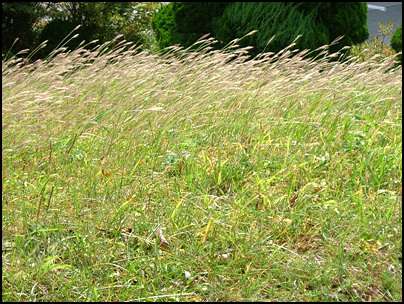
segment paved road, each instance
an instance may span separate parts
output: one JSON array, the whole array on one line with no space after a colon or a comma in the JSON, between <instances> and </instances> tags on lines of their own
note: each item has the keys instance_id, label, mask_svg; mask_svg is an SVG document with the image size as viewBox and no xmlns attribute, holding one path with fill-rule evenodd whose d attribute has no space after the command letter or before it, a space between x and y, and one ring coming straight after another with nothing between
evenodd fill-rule
<instances>
[{"instance_id":1,"label":"paved road","mask_svg":"<svg viewBox=\"0 0 404 304\"><path fill-rule=\"evenodd\" d=\"M379 27L378 22L380 21L386 24L386 21L396 22L395 27L394 25L393 34L399 24L402 24L402 2L368 2L368 18L369 39L366 41L369 41L376 36L379 36L380 39L384 39L383 38L378 31ZM390 45L391 36L386 36L384 42Z\"/></svg>"}]
</instances>

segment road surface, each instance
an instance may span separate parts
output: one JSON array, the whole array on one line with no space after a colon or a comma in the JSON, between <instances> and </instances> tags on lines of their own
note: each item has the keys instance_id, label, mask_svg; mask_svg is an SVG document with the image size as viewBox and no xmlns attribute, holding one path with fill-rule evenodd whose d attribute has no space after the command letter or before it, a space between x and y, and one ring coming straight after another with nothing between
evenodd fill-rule
<instances>
[{"instance_id":1,"label":"road surface","mask_svg":"<svg viewBox=\"0 0 404 304\"><path fill-rule=\"evenodd\" d=\"M402 24L402 2L367 2L368 6L368 16L367 21L369 32L369 39L366 41L369 41L376 36L380 36L378 37L383 40L383 36L378 32L379 28L378 22L380 21L386 24L386 21L395 22L396 23L393 29L393 34L398 26L398 25ZM390 45L391 36L386 36L384 40L386 44Z\"/></svg>"}]
</instances>

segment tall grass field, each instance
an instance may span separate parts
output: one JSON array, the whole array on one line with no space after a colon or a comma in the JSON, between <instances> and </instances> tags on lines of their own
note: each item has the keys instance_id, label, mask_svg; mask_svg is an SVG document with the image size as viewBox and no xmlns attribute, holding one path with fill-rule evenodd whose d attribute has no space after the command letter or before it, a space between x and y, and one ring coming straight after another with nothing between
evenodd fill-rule
<instances>
[{"instance_id":1,"label":"tall grass field","mask_svg":"<svg viewBox=\"0 0 404 304\"><path fill-rule=\"evenodd\" d=\"M265 53L247 61L246 49L238 47L235 41L221 50L210 49L213 39L202 39L190 49L172 47L158 54L131 47L123 41L110 48L108 42L89 51L82 47L70 52L61 47L45 59L29 63L15 57L2 62L2 301L402 301L402 70L391 57L379 62L374 58L362 63L352 57L337 61L338 53L329 54L325 45L314 61L308 51L293 51L289 47L277 54Z\"/></svg>"}]
</instances>

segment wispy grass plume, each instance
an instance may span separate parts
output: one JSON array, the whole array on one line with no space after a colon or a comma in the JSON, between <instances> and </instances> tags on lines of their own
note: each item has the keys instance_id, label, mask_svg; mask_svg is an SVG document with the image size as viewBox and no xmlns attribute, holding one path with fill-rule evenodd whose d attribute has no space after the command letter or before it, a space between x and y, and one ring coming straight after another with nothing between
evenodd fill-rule
<instances>
[{"instance_id":1,"label":"wispy grass plume","mask_svg":"<svg viewBox=\"0 0 404 304\"><path fill-rule=\"evenodd\" d=\"M309 58L310 50L290 51L290 46L277 54L265 53L248 59L246 49L229 46L222 50L209 49L214 40L206 37L187 50L175 45L160 54L147 53L124 41L111 50L105 45L89 50L80 47L71 52L57 51L48 60L26 63L14 58L2 62L2 300L7 301L123 301L127 300L224 301L400 301L402 297L402 130L402 69L394 67L394 58L361 62L353 58L332 62L339 54L329 54L327 45L316 60Z\"/></svg>"}]
</instances>

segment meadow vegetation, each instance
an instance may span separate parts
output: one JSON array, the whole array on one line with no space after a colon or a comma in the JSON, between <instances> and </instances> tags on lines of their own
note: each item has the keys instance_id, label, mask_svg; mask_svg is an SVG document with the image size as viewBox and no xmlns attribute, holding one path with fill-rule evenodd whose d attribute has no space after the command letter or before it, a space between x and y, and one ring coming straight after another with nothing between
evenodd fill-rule
<instances>
[{"instance_id":1,"label":"meadow vegetation","mask_svg":"<svg viewBox=\"0 0 404 304\"><path fill-rule=\"evenodd\" d=\"M213 38L197 41L193 49L171 48L162 55L139 50L122 42L112 50L100 45L90 51L80 48L68 53L62 49L45 59L25 64L20 58L2 61L2 301L389 301L402 301L402 67L394 67L395 58L331 61L339 54L328 54L326 45L316 60L310 59L307 51L291 52L286 48L277 54L265 53L246 61L246 49L238 48L235 41L221 50L209 50Z\"/></svg>"}]
</instances>

